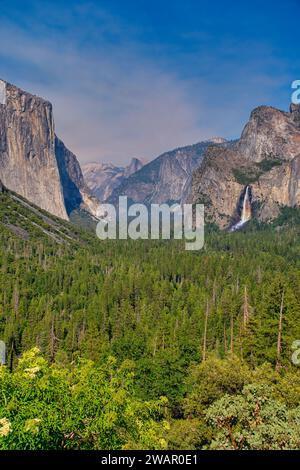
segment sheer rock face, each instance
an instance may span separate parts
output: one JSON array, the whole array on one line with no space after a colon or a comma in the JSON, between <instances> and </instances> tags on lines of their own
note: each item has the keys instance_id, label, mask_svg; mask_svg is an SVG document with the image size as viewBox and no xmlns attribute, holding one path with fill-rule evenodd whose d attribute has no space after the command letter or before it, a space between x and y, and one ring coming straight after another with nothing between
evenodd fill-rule
<instances>
[{"instance_id":1,"label":"sheer rock face","mask_svg":"<svg viewBox=\"0 0 300 470\"><path fill-rule=\"evenodd\" d=\"M203 202L206 207L207 220L217 223L220 227L224 228L237 220L239 216L238 210L241 195L247 185L251 185L252 203L255 215L258 219L266 221L273 219L278 215L281 206L288 206L292 207L300 204L300 106L292 106L290 114L270 107L259 107L253 111L239 141L231 148L210 147L206 153L201 167L194 172L191 192L188 198L189 202Z\"/></svg>"},{"instance_id":2,"label":"sheer rock face","mask_svg":"<svg viewBox=\"0 0 300 470\"><path fill-rule=\"evenodd\" d=\"M136 158L132 158L130 164L126 167L124 169L124 177L127 178L141 169L143 166L144 165L142 161Z\"/></svg>"},{"instance_id":3,"label":"sheer rock face","mask_svg":"<svg viewBox=\"0 0 300 470\"><path fill-rule=\"evenodd\" d=\"M179 148L161 155L130 176L120 185L114 190L109 200L116 204L119 196L126 195L131 201L135 202L148 204L155 203L178 203L183 201L190 185L193 171L201 164L204 153L208 146L215 142L217 145L226 141L220 138L216 138L208 141L185 147Z\"/></svg>"},{"instance_id":4,"label":"sheer rock face","mask_svg":"<svg viewBox=\"0 0 300 470\"><path fill-rule=\"evenodd\" d=\"M51 103L25 92L10 84L0 80L1 97L0 106L0 179L7 188L19 194L31 202L54 215L64 219L68 219L68 214L75 208L80 206L89 196L88 191L84 186L81 170L76 158L55 135L52 107Z\"/></svg>"},{"instance_id":5,"label":"sheer rock face","mask_svg":"<svg viewBox=\"0 0 300 470\"><path fill-rule=\"evenodd\" d=\"M80 189L83 187L83 176L78 162L74 154L66 148L64 144L57 136L55 139L55 153L56 157L63 190L63 194L67 213L70 213L81 205L82 201L82 197Z\"/></svg>"},{"instance_id":6,"label":"sheer rock face","mask_svg":"<svg viewBox=\"0 0 300 470\"><path fill-rule=\"evenodd\" d=\"M292 104L291 104L290 108L290 112L292 116L292 118L296 126L300 129L300 105Z\"/></svg>"},{"instance_id":7,"label":"sheer rock face","mask_svg":"<svg viewBox=\"0 0 300 470\"><path fill-rule=\"evenodd\" d=\"M237 148L244 160L249 160L249 162L258 162L273 156L285 160L292 160L300 151L300 126L298 130L294 113L286 113L271 107L266 107L262 106L254 110L251 114L250 119L243 131L239 142Z\"/></svg>"},{"instance_id":8,"label":"sheer rock face","mask_svg":"<svg viewBox=\"0 0 300 470\"><path fill-rule=\"evenodd\" d=\"M0 104L0 179L7 188L14 191L47 211L64 219L68 218L65 206L62 187L55 155L54 141L55 139L52 107L50 103L23 91L5 82L5 104Z\"/></svg>"}]
</instances>

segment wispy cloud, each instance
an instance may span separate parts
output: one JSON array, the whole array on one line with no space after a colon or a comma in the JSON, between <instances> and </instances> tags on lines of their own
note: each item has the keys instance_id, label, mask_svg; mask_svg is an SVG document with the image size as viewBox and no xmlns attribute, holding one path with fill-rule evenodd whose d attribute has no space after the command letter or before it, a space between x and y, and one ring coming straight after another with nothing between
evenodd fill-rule
<instances>
[{"instance_id":1,"label":"wispy cloud","mask_svg":"<svg viewBox=\"0 0 300 470\"><path fill-rule=\"evenodd\" d=\"M2 78L12 82L53 102L57 133L78 156L81 161L111 161L122 165L132 156L151 158L168 149L199 141L212 135L231 137L237 136L252 107L261 104L276 104L276 93L284 86L288 87L290 77L284 62L277 57L270 44L251 40L238 42L237 38L224 36L218 37L208 31L193 31L182 33L182 43L179 48L154 40L150 44L141 39L142 33L138 26L131 24L101 8L94 2L74 2L71 8L64 7L60 1L60 8L53 8L52 3L34 2L34 15L22 13L22 1L14 14L0 14L0 58ZM186 46L185 41L193 43L191 47Z\"/></svg>"},{"instance_id":2,"label":"wispy cloud","mask_svg":"<svg viewBox=\"0 0 300 470\"><path fill-rule=\"evenodd\" d=\"M135 44L113 44L103 39L102 46L97 48L81 46L73 38L45 36L37 40L19 27L2 21L0 32L0 56L10 61L2 78L14 81L20 86L53 102L57 132L78 156L81 161L106 160L123 163L133 156L150 158L171 147L200 140L206 135L197 124L198 111L189 98L185 83L156 65L153 61L142 56Z\"/></svg>"}]
</instances>

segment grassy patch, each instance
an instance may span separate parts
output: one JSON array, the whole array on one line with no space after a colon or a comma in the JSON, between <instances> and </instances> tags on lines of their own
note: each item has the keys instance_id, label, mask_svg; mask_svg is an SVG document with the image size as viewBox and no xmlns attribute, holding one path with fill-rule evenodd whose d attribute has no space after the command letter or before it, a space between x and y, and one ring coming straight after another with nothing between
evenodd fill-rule
<instances>
[{"instance_id":1,"label":"grassy patch","mask_svg":"<svg viewBox=\"0 0 300 470\"><path fill-rule=\"evenodd\" d=\"M240 184L245 186L250 184L256 182L261 175L262 173L256 168L242 168L238 169L233 169L233 174L235 178L236 181Z\"/></svg>"},{"instance_id":2,"label":"grassy patch","mask_svg":"<svg viewBox=\"0 0 300 470\"><path fill-rule=\"evenodd\" d=\"M282 165L282 160L281 160L277 158L272 158L274 159L266 159L256 164L256 165L262 172L266 172L270 171L273 167L280 166Z\"/></svg>"},{"instance_id":3,"label":"grassy patch","mask_svg":"<svg viewBox=\"0 0 300 470\"><path fill-rule=\"evenodd\" d=\"M270 171L273 168L282 165L282 160L275 158L267 158L253 165L253 167L245 167L237 168L233 169L233 174L235 179L238 183L245 186L255 182L265 173Z\"/></svg>"}]
</instances>

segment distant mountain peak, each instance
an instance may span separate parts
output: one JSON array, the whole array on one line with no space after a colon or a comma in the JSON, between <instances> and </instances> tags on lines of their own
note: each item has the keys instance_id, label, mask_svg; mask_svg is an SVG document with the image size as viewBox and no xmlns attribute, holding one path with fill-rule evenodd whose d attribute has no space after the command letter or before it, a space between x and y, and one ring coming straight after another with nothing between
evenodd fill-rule
<instances>
[{"instance_id":1,"label":"distant mountain peak","mask_svg":"<svg viewBox=\"0 0 300 470\"><path fill-rule=\"evenodd\" d=\"M141 160L137 158L133 157L131 160L130 164L126 167L124 172L124 176L127 177L141 169L143 166L143 164Z\"/></svg>"},{"instance_id":2,"label":"distant mountain peak","mask_svg":"<svg viewBox=\"0 0 300 470\"><path fill-rule=\"evenodd\" d=\"M115 189L122 184L124 180L142 168L144 164L139 158L133 157L127 167L117 166L111 163L87 163L82 166L85 182L90 189L93 195L103 202L107 200Z\"/></svg>"},{"instance_id":3,"label":"distant mountain peak","mask_svg":"<svg viewBox=\"0 0 300 470\"><path fill-rule=\"evenodd\" d=\"M205 142L209 143L210 142L214 144L221 144L229 142L227 140L227 139L221 137L215 136L213 137L212 137L206 140Z\"/></svg>"}]
</instances>

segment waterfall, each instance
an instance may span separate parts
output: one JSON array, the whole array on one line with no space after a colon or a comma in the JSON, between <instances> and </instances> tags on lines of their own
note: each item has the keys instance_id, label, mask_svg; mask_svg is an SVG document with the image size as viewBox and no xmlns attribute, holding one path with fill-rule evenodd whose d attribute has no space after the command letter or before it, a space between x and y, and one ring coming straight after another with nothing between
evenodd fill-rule
<instances>
[{"instance_id":1,"label":"waterfall","mask_svg":"<svg viewBox=\"0 0 300 470\"><path fill-rule=\"evenodd\" d=\"M251 219L252 213L250 195L250 188L251 187L247 186L245 192L243 200L243 203L241 217L240 221L233 226L231 227L230 231L233 232L240 229L246 223Z\"/></svg>"},{"instance_id":2,"label":"waterfall","mask_svg":"<svg viewBox=\"0 0 300 470\"><path fill-rule=\"evenodd\" d=\"M251 203L249 195L249 186L247 186L246 189L243 202L243 207L242 212L241 219L242 225L251 219Z\"/></svg>"}]
</instances>

